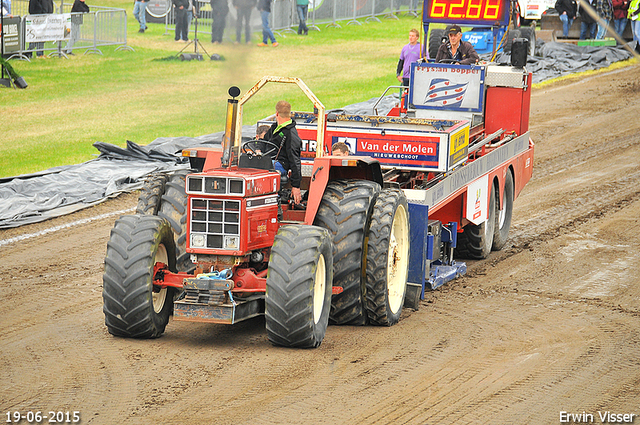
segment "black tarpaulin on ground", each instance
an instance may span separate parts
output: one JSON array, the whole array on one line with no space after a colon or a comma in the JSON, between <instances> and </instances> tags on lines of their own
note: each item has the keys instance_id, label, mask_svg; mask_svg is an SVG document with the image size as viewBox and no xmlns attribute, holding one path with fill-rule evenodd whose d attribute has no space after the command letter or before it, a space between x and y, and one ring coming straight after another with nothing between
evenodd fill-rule
<instances>
[{"instance_id":1,"label":"black tarpaulin on ground","mask_svg":"<svg viewBox=\"0 0 640 425\"><path fill-rule=\"evenodd\" d=\"M526 66L527 71L532 72L533 84L565 75L608 67L613 63L632 58L633 54L622 46L579 46L569 43L553 42L545 43L539 40L536 49L536 56L528 58ZM511 59L509 54L500 52L496 57L495 62L509 64ZM636 42L632 42L627 45L633 50ZM490 55L482 55L482 59L489 60Z\"/></svg>"}]
</instances>

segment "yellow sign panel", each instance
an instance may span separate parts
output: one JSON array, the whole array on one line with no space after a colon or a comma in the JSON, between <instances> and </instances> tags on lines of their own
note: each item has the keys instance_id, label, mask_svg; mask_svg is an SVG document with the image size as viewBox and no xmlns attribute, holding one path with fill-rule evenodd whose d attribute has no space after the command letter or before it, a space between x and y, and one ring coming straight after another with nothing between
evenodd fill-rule
<instances>
[{"instance_id":1,"label":"yellow sign panel","mask_svg":"<svg viewBox=\"0 0 640 425\"><path fill-rule=\"evenodd\" d=\"M470 127L466 126L460 130L455 133L450 135L449 152L449 167L450 167L468 158L469 134L469 128Z\"/></svg>"}]
</instances>

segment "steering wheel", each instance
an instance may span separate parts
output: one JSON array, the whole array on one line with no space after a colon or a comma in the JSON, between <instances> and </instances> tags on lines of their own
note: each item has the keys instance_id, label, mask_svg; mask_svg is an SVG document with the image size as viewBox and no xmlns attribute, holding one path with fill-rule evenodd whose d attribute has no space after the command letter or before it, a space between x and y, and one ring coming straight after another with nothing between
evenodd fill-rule
<instances>
[{"instance_id":1,"label":"steering wheel","mask_svg":"<svg viewBox=\"0 0 640 425\"><path fill-rule=\"evenodd\" d=\"M276 143L269 141L256 139L252 139L241 144L241 152L247 154L250 159L254 156L265 156L270 155L274 152L278 151L281 148ZM270 148L265 152L259 154L256 150L256 143L261 143L266 145Z\"/></svg>"},{"instance_id":2,"label":"steering wheel","mask_svg":"<svg viewBox=\"0 0 640 425\"><path fill-rule=\"evenodd\" d=\"M459 62L458 61L454 59L442 59L437 63L450 63L454 64Z\"/></svg>"}]
</instances>

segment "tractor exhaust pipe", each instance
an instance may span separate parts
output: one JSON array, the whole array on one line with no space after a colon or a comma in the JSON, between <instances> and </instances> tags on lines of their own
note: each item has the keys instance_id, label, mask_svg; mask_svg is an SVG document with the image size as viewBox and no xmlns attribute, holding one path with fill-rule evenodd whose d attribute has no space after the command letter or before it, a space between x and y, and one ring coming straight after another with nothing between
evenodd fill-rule
<instances>
[{"instance_id":1,"label":"tractor exhaust pipe","mask_svg":"<svg viewBox=\"0 0 640 425\"><path fill-rule=\"evenodd\" d=\"M240 95L240 89L235 86L229 87L228 94L233 98L228 99L225 132L223 140L223 154L221 162L222 167L229 167L232 162L233 150L233 143L235 139L235 132L238 108L238 100L234 98Z\"/></svg>"}]
</instances>

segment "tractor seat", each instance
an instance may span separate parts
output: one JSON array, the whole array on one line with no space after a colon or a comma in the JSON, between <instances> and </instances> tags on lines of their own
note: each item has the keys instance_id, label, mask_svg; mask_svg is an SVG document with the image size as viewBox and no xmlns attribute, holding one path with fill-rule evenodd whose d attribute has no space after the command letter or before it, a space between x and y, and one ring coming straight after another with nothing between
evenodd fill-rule
<instances>
[{"instance_id":1,"label":"tractor seat","mask_svg":"<svg viewBox=\"0 0 640 425\"><path fill-rule=\"evenodd\" d=\"M287 185L289 181L289 179L288 175L281 175L280 186L281 188Z\"/></svg>"},{"instance_id":2,"label":"tractor seat","mask_svg":"<svg viewBox=\"0 0 640 425\"><path fill-rule=\"evenodd\" d=\"M250 157L245 153L241 153L238 160L238 168L247 168L262 169L271 171L275 171L271 158L268 156L260 156L254 155Z\"/></svg>"}]
</instances>

